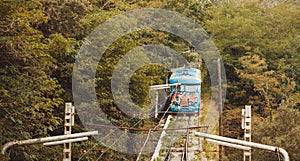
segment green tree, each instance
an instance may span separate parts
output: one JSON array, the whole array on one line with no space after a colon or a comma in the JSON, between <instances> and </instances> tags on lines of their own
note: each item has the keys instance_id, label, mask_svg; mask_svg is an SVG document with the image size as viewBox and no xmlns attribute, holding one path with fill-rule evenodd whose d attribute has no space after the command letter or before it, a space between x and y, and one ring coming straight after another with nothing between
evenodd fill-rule
<instances>
[{"instance_id":1,"label":"green tree","mask_svg":"<svg viewBox=\"0 0 300 161\"><path fill-rule=\"evenodd\" d=\"M227 100L229 104L237 107L243 105L249 101L249 98L257 97L257 93L253 89L256 87L251 87L245 79L241 79L236 69L242 69L239 58L244 56L250 53L254 53L265 59L268 66L268 70L273 70L275 75L279 75L284 74L289 79L296 82L296 89L298 92L299 80L296 73L299 69L299 63L296 62L299 60L299 44L294 44L299 41L299 28L299 18L295 15L299 15L299 6L291 3L279 3L269 6L259 2L241 2L233 1L229 3L224 2L219 4L213 9L212 16L213 18L205 23L205 27L212 36L212 37L220 51L225 64L228 81L228 95L232 96L231 99ZM290 69L281 70L279 68L289 65ZM225 107L229 109L233 107ZM234 93L240 93L238 95Z\"/></svg>"},{"instance_id":2,"label":"green tree","mask_svg":"<svg viewBox=\"0 0 300 161\"><path fill-rule=\"evenodd\" d=\"M61 124L62 119L58 117L55 112L63 103L61 97L63 90L57 80L50 74L56 69L55 60L48 52L48 46L42 41L44 38L42 33L37 29L39 25L48 19L42 12L42 7L41 3L34 1L0 1L1 18L0 59L0 98L1 106L0 110L1 120L1 144L14 140L21 140L49 136L49 132L54 130ZM43 149L42 146L34 146L31 148L15 148L8 153L10 159L17 160L43 160L44 155L55 155L56 151Z\"/></svg>"},{"instance_id":3,"label":"green tree","mask_svg":"<svg viewBox=\"0 0 300 161\"><path fill-rule=\"evenodd\" d=\"M256 142L279 147L284 148L289 154L291 160L297 160L300 156L299 152L300 148L299 146L300 142L299 132L300 128L299 124L300 118L300 113L298 110L285 108L279 108L274 115L274 118L271 120L265 120L260 126L256 126L253 131L253 141ZM277 160L279 156L275 153L268 152L268 153L263 150L257 150L259 149L253 151L253 159L258 161L269 160Z\"/></svg>"},{"instance_id":4,"label":"green tree","mask_svg":"<svg viewBox=\"0 0 300 161\"><path fill-rule=\"evenodd\" d=\"M40 2L42 5L42 11L47 17L47 21L43 23L40 24L38 29L44 33L45 37L49 37L52 34L60 34L64 36L65 37L71 38L82 39L88 34L87 31L81 22L81 19L90 11L92 7L88 2L74 1L43 1L41 0Z\"/></svg>"},{"instance_id":5,"label":"green tree","mask_svg":"<svg viewBox=\"0 0 300 161\"><path fill-rule=\"evenodd\" d=\"M271 111L264 111L270 107L275 109L280 107L285 108L295 108L299 107L299 76L297 76L299 72L299 39L299 15L299 5L285 1L280 1L277 3L270 3L270 1L237 1L233 0L228 2L216 2L211 11L212 18L207 21L204 26L211 35L221 54L224 62L227 78L227 96L224 113L225 117L224 122L231 122L232 126L225 125L224 132L230 137L238 138L244 135L240 132L239 121L239 108L247 104L251 104L255 108L254 112L261 116L267 116ZM229 160L237 160L236 150L226 148L225 153ZM261 118L252 121L255 124L262 122ZM284 126L285 122L277 121ZM276 114L276 109L272 113Z\"/></svg>"},{"instance_id":6,"label":"green tree","mask_svg":"<svg viewBox=\"0 0 300 161\"><path fill-rule=\"evenodd\" d=\"M278 69L277 72L268 69L268 66L265 59L261 58L255 54L249 54L251 55L241 57L239 60L242 66L242 69L237 69L240 78L245 79L252 80L248 83L253 83L254 91L258 92L260 97L261 97L262 101L261 105L259 105L258 100L253 100L253 104L257 106L262 109L268 110L267 115L272 116L271 110L278 107L283 104L287 107L295 107L297 102L299 102L299 92L296 91L295 88L296 83L290 78L286 76L285 72L281 72L285 69ZM262 114L264 110L262 110L261 113Z\"/></svg>"},{"instance_id":7,"label":"green tree","mask_svg":"<svg viewBox=\"0 0 300 161\"><path fill-rule=\"evenodd\" d=\"M239 73L239 77L243 79L249 79L253 83L254 91L258 92L259 94L262 98L262 102L263 102L260 108L266 109L269 111L267 115L271 115L271 108L274 107L278 106L278 100L276 100L276 97L280 91L280 84L278 80L276 79L274 71L269 71L265 59L261 59L259 56L254 54L255 55L253 55L244 56L238 59L241 63L243 68L242 69L238 69L237 72ZM254 100L256 101L255 105L260 105L256 102L259 100Z\"/></svg>"}]
</instances>

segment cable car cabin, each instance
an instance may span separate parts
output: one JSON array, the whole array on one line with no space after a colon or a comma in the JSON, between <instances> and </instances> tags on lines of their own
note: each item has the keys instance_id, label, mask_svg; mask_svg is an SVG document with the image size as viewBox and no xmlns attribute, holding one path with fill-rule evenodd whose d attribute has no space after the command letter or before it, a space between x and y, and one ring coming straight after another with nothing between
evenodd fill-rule
<instances>
[{"instance_id":1,"label":"cable car cabin","mask_svg":"<svg viewBox=\"0 0 300 161\"><path fill-rule=\"evenodd\" d=\"M177 68L172 71L173 72L169 80L170 85L171 84L180 83L180 85L174 86L171 87L171 94L170 111L173 112L198 112L200 109L200 105L201 77L201 73L199 69L191 68Z\"/></svg>"}]
</instances>

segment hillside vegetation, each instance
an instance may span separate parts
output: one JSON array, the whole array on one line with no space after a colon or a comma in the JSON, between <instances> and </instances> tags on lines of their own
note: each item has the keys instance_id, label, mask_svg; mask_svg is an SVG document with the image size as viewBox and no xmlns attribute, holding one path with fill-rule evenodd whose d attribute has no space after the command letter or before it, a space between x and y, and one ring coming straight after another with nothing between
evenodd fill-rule
<instances>
[{"instance_id":1,"label":"hillside vegetation","mask_svg":"<svg viewBox=\"0 0 300 161\"><path fill-rule=\"evenodd\" d=\"M234 1L184 0L84 0L80 1L54 0L0 0L0 143L0 149L4 143L11 141L59 135L63 134L64 102L73 102L72 89L72 72L76 57L87 36L99 25L111 17L134 9L151 8L161 8L176 11L192 19L203 27L212 38L218 48L225 66L227 81L227 89L223 115L224 136L243 139L243 132L240 128L241 122L241 108L249 103L253 108L253 141L278 146L288 150L292 161L300 158L300 126L299 121L300 107L300 5L298 1L286 0L280 1ZM148 29L141 31L135 31L116 40L106 51L98 65L95 82L99 105L115 125L132 126L145 128L154 127L157 122L156 118L143 120L136 126L137 119L132 119L119 111L111 93L111 79L113 70L120 59L133 48L149 44L158 44L167 46L181 53L190 48L190 44L178 36L165 32ZM151 85L164 83L168 72L164 67L157 65L147 65L135 72L131 78L130 91L132 100L141 107L146 107L150 102L147 91ZM46 147L42 145L30 145L32 146L15 147L9 150L0 160L22 161L27 160L62 160L62 146ZM101 160L135 160L137 156L126 154L111 150L102 153L107 147L98 144L94 139L85 142L73 144L73 160L95 160L101 156ZM257 150L252 153L255 160L276 160L278 155ZM241 160L243 151L227 148L224 153L227 160ZM203 63L204 88L203 93L208 92L210 81L204 64ZM73 133L85 131L76 115L76 125L73 129ZM188 60L193 60L193 56L182 54ZM136 57L130 61L137 62L141 59ZM86 150L94 149L85 154Z\"/></svg>"}]
</instances>

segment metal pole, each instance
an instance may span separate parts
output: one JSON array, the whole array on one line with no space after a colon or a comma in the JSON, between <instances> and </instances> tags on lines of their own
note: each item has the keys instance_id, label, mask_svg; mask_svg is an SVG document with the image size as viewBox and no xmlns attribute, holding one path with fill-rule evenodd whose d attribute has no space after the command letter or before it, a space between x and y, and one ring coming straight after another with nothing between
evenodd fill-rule
<instances>
[{"instance_id":1,"label":"metal pole","mask_svg":"<svg viewBox=\"0 0 300 161\"><path fill-rule=\"evenodd\" d=\"M221 145L234 148L245 150L249 150L252 148L249 147L236 144L229 143L227 142L219 141L211 139L206 139L207 141L212 143L215 144Z\"/></svg>"},{"instance_id":2,"label":"metal pole","mask_svg":"<svg viewBox=\"0 0 300 161\"><path fill-rule=\"evenodd\" d=\"M222 141L237 144L254 148L262 149L271 151L276 152L278 152L282 154L284 158L284 161L289 161L289 156L286 150L281 148L258 143L250 142L242 140L234 139L220 136L208 134L199 132L195 132L195 135L197 135L201 137L212 139L220 141Z\"/></svg>"},{"instance_id":3,"label":"metal pole","mask_svg":"<svg viewBox=\"0 0 300 161\"><path fill-rule=\"evenodd\" d=\"M58 141L50 142L43 143L44 146L58 145L61 144L75 142L83 141L88 140L88 137L82 137L80 138L70 139Z\"/></svg>"},{"instance_id":4,"label":"metal pole","mask_svg":"<svg viewBox=\"0 0 300 161\"><path fill-rule=\"evenodd\" d=\"M150 86L150 90L154 90L163 89L170 88L172 86L177 86L182 84L180 83L176 83L172 84L166 84L156 85Z\"/></svg>"},{"instance_id":5,"label":"metal pole","mask_svg":"<svg viewBox=\"0 0 300 161\"><path fill-rule=\"evenodd\" d=\"M157 118L158 114L158 91L156 91L156 99L155 112L155 118Z\"/></svg>"},{"instance_id":6,"label":"metal pole","mask_svg":"<svg viewBox=\"0 0 300 161\"><path fill-rule=\"evenodd\" d=\"M61 140L77 138L82 137L96 135L98 135L98 131L93 131L91 132L75 133L76 134L63 135L48 137L44 138L40 138L25 140L17 141L19 140L9 142L3 145L3 147L1 153L4 154L8 148L9 148L13 146L28 145L32 144L36 144L48 142L57 141Z\"/></svg>"},{"instance_id":7,"label":"metal pole","mask_svg":"<svg viewBox=\"0 0 300 161\"><path fill-rule=\"evenodd\" d=\"M219 136L223 136L222 121L222 104L223 106L222 101L222 89L221 74L221 64L220 57L217 62L218 62L218 83L219 99ZM223 161L222 155L223 151L221 143L219 146L219 160L222 161Z\"/></svg>"}]
</instances>

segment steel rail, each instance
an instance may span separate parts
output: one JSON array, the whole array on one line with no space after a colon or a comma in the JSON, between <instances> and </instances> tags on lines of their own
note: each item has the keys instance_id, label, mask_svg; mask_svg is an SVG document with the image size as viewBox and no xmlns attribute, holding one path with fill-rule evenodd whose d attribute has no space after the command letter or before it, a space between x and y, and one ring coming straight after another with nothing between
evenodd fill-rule
<instances>
[{"instance_id":1,"label":"steel rail","mask_svg":"<svg viewBox=\"0 0 300 161\"><path fill-rule=\"evenodd\" d=\"M185 145L182 158L181 160L184 161L188 161L188 149L189 135L189 130L191 117L189 115L188 126L186 133L186 136Z\"/></svg>"}]
</instances>

